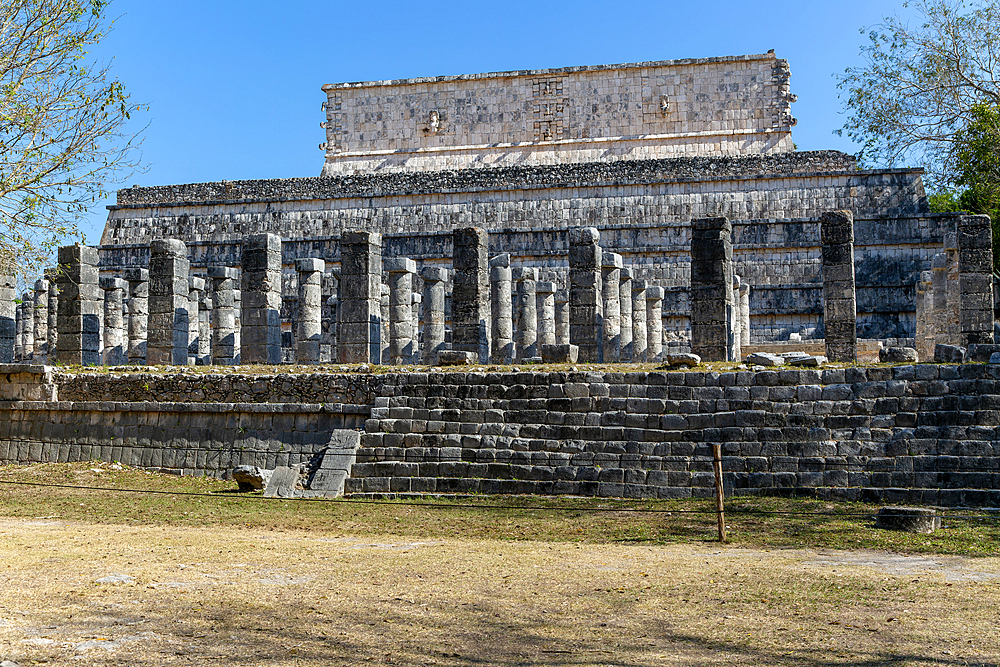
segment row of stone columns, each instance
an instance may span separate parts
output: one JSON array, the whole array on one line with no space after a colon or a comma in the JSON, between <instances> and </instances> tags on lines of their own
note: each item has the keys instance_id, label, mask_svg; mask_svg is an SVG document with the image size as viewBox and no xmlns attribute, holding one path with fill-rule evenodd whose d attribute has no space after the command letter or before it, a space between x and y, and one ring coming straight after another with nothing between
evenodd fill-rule
<instances>
[{"instance_id":1,"label":"row of stone columns","mask_svg":"<svg viewBox=\"0 0 1000 667\"><path fill-rule=\"evenodd\" d=\"M942 251L933 255L930 269L921 272L915 286L916 296L916 327L915 344L920 360L933 360L937 344L960 346L993 343L993 263L991 226L988 216L956 216L954 230L945 231Z\"/></svg>"}]
</instances>

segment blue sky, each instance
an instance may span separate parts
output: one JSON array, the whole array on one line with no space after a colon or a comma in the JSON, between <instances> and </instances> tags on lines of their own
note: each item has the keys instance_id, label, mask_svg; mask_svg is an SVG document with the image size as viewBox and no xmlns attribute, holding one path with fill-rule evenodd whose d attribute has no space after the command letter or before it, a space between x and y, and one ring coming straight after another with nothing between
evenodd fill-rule
<instances>
[{"instance_id":1,"label":"blue sky","mask_svg":"<svg viewBox=\"0 0 1000 667\"><path fill-rule=\"evenodd\" d=\"M132 184L155 185L207 181L320 175L322 160L323 83L759 53L773 49L790 63L792 92L799 96L791 110L799 122L792 135L800 150L836 149L854 153L858 147L831 133L844 123L834 75L859 62L858 49L866 39L858 30L894 13L908 16L900 0L846 0L836 3L713 0L702 2L560 2L450 3L431 0L372 2L218 0L151 2L147 0L115 0L110 13L117 18L113 33L93 52L96 58L113 60L113 70L136 100L151 107L135 119L136 127L146 125L142 159L148 170L109 187L112 191ZM90 244L98 243L111 199L98 205L80 226Z\"/></svg>"}]
</instances>

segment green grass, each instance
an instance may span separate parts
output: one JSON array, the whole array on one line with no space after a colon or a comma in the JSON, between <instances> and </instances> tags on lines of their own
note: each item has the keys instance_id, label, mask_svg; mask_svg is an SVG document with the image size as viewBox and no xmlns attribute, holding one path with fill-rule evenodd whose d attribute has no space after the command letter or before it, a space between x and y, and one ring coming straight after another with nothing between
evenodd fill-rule
<instances>
[{"instance_id":1,"label":"green grass","mask_svg":"<svg viewBox=\"0 0 1000 667\"><path fill-rule=\"evenodd\" d=\"M259 493L237 493L235 483L208 478L169 476L97 462L0 467L0 515L133 525L236 526L282 530L316 530L354 535L387 534L428 538L527 540L561 542L657 544L688 542L709 542L717 540L714 500L638 501L607 499L505 496L384 501L266 499ZM871 517L878 506L855 503L835 503L808 499L732 498L725 503L730 544L752 548L802 548L873 549L912 553L1000 556L1000 514L950 518L946 511L943 528L930 537L874 529Z\"/></svg>"}]
</instances>

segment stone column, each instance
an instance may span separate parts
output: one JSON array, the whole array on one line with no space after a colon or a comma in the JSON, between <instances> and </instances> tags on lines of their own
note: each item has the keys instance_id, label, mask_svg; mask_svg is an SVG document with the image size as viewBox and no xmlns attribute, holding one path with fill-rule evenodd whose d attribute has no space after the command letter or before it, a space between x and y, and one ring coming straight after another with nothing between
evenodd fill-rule
<instances>
[{"instance_id":1,"label":"stone column","mask_svg":"<svg viewBox=\"0 0 1000 667\"><path fill-rule=\"evenodd\" d=\"M13 350L13 361L20 362L23 356L23 333L24 329L23 314L23 303L15 303L14 310L14 330L15 332Z\"/></svg>"},{"instance_id":2,"label":"stone column","mask_svg":"<svg viewBox=\"0 0 1000 667\"><path fill-rule=\"evenodd\" d=\"M33 298L34 310L34 352L33 356L36 363L48 364L48 301L49 281L45 279L40 279L35 281Z\"/></svg>"},{"instance_id":3,"label":"stone column","mask_svg":"<svg viewBox=\"0 0 1000 667\"><path fill-rule=\"evenodd\" d=\"M569 290L565 289L557 289L554 296L555 308L555 320L557 344L562 345L568 345L570 337L570 327L569 323L570 317L569 294Z\"/></svg>"},{"instance_id":4,"label":"stone column","mask_svg":"<svg viewBox=\"0 0 1000 667\"><path fill-rule=\"evenodd\" d=\"M214 308L214 303L209 291L210 281L206 280L206 289L202 294L201 298L198 305L198 327L199 331L198 344L198 355L195 363L199 365L207 366L212 364L211 345L211 330L212 312Z\"/></svg>"},{"instance_id":5,"label":"stone column","mask_svg":"<svg viewBox=\"0 0 1000 667\"><path fill-rule=\"evenodd\" d=\"M201 345L200 334L201 301L203 300L205 289L205 278L189 276L188 282L189 286L189 325L187 365L197 365L199 350Z\"/></svg>"},{"instance_id":6,"label":"stone column","mask_svg":"<svg viewBox=\"0 0 1000 667\"><path fill-rule=\"evenodd\" d=\"M47 328L47 363L52 363L56 357L56 353L58 337L58 270L53 267L45 270L45 275L49 286L47 296L48 300L47 315L48 319Z\"/></svg>"},{"instance_id":7,"label":"stone column","mask_svg":"<svg viewBox=\"0 0 1000 667\"><path fill-rule=\"evenodd\" d=\"M535 268L525 267L512 268L512 279L515 285L514 310L514 324L516 335L515 355L518 362L522 362L540 356L537 344L537 326L536 293L537 272Z\"/></svg>"},{"instance_id":8,"label":"stone column","mask_svg":"<svg viewBox=\"0 0 1000 667\"><path fill-rule=\"evenodd\" d=\"M948 270L946 253L942 252L934 255L932 259L932 307L930 314L934 321L935 337L934 344L953 344L949 336L949 318L950 312L948 300L948 285L947 276ZM933 345L930 353L933 355Z\"/></svg>"},{"instance_id":9,"label":"stone column","mask_svg":"<svg viewBox=\"0 0 1000 667\"><path fill-rule=\"evenodd\" d=\"M984 215L963 215L958 217L958 244L960 283L960 311L961 345L967 347L974 344L990 344L994 343L992 278L993 262L991 225L989 217Z\"/></svg>"},{"instance_id":10,"label":"stone column","mask_svg":"<svg viewBox=\"0 0 1000 667\"><path fill-rule=\"evenodd\" d=\"M605 363L618 363L621 359L621 329L622 331L620 300L620 283L622 267L622 257L616 253L602 253L602 288L603 314L602 318L603 326L603 359Z\"/></svg>"},{"instance_id":11,"label":"stone column","mask_svg":"<svg viewBox=\"0 0 1000 667\"><path fill-rule=\"evenodd\" d=\"M15 300L16 281L12 275L0 275L0 363L12 363L14 359L16 339L16 305Z\"/></svg>"},{"instance_id":12,"label":"stone column","mask_svg":"<svg viewBox=\"0 0 1000 667\"><path fill-rule=\"evenodd\" d=\"M536 308L538 355L541 356L541 345L556 345L555 308L554 298L555 294L555 286L553 282L542 281L535 284L536 301Z\"/></svg>"},{"instance_id":13,"label":"stone column","mask_svg":"<svg viewBox=\"0 0 1000 667\"><path fill-rule=\"evenodd\" d=\"M599 234L598 229L591 227L569 229L570 328L570 343L579 346L579 361L583 363L598 363L603 361L603 339L601 283L602 252L599 244Z\"/></svg>"},{"instance_id":14,"label":"stone column","mask_svg":"<svg viewBox=\"0 0 1000 667\"><path fill-rule=\"evenodd\" d=\"M629 267L623 267L620 272L619 291L619 303L621 327L620 340L620 362L632 362L634 353L633 338L632 272Z\"/></svg>"},{"instance_id":15,"label":"stone column","mask_svg":"<svg viewBox=\"0 0 1000 667\"><path fill-rule=\"evenodd\" d=\"M741 277L734 274L733 279L733 316L732 321L733 325L731 349L729 356L730 360L738 361L742 359L742 336L743 316L741 306L740 291L743 283Z\"/></svg>"},{"instance_id":16,"label":"stone column","mask_svg":"<svg viewBox=\"0 0 1000 667\"><path fill-rule=\"evenodd\" d=\"M480 228L471 227L453 230L454 274L452 297L453 349L477 353L480 363L488 363L490 356L490 343L489 336L491 329L489 273L488 268L488 233Z\"/></svg>"},{"instance_id":17,"label":"stone column","mask_svg":"<svg viewBox=\"0 0 1000 667\"><path fill-rule=\"evenodd\" d=\"M150 250L147 349L147 364L152 365L187 365L190 317L190 306L188 276L190 266L185 243L175 239L153 240Z\"/></svg>"},{"instance_id":18,"label":"stone column","mask_svg":"<svg viewBox=\"0 0 1000 667\"><path fill-rule=\"evenodd\" d=\"M915 329L914 346L917 351L919 361L923 362L928 360L925 341L926 331L926 313L925 309L926 293L923 286L922 280L918 279L915 284Z\"/></svg>"},{"instance_id":19,"label":"stone column","mask_svg":"<svg viewBox=\"0 0 1000 667\"><path fill-rule=\"evenodd\" d=\"M379 363L383 365L390 365L389 351L390 331L390 298L388 285L383 283L380 287L380 299L379 303L381 328L380 335L381 340L380 357Z\"/></svg>"},{"instance_id":20,"label":"stone column","mask_svg":"<svg viewBox=\"0 0 1000 667\"><path fill-rule=\"evenodd\" d=\"M659 362L663 360L662 348L663 340L662 307L664 292L663 287L649 286L646 290L646 328L647 362Z\"/></svg>"},{"instance_id":21,"label":"stone column","mask_svg":"<svg viewBox=\"0 0 1000 667\"><path fill-rule=\"evenodd\" d=\"M918 301L917 321L918 326L915 343L918 350L918 357L920 361L928 362L933 360L936 337L936 323L933 316L933 271L922 271L917 285Z\"/></svg>"},{"instance_id":22,"label":"stone column","mask_svg":"<svg viewBox=\"0 0 1000 667\"><path fill-rule=\"evenodd\" d=\"M101 277L99 283L104 293L104 321L102 363L109 366L123 365L127 363L127 356L125 342L125 324L123 315L124 297L128 284L125 280L115 277Z\"/></svg>"},{"instance_id":23,"label":"stone column","mask_svg":"<svg viewBox=\"0 0 1000 667\"><path fill-rule=\"evenodd\" d=\"M416 262L410 259L396 257L383 260L384 270L388 274L389 286L389 364L394 365L402 365L411 363L413 356L413 331L412 327L413 313L412 305L413 287L413 277L416 272Z\"/></svg>"},{"instance_id":24,"label":"stone column","mask_svg":"<svg viewBox=\"0 0 1000 667\"><path fill-rule=\"evenodd\" d=\"M227 366L238 365L239 349L236 337L237 332L235 290L237 272L236 268L215 266L208 269L208 275L212 283L213 305L212 313L211 344L212 365Z\"/></svg>"},{"instance_id":25,"label":"stone column","mask_svg":"<svg viewBox=\"0 0 1000 667\"><path fill-rule=\"evenodd\" d=\"M21 294L21 304L20 308L21 322L21 361L31 361L33 357L34 341L34 317L33 296L27 291Z\"/></svg>"},{"instance_id":26,"label":"stone column","mask_svg":"<svg viewBox=\"0 0 1000 667\"><path fill-rule=\"evenodd\" d=\"M946 275L948 312L945 318L949 343L953 345L961 345L960 306L961 308L959 257L957 233L953 231L944 234L944 246L947 259L947 270Z\"/></svg>"},{"instance_id":27,"label":"stone column","mask_svg":"<svg viewBox=\"0 0 1000 667\"><path fill-rule=\"evenodd\" d=\"M58 333L56 360L62 365L100 365L99 323L103 297L98 282L98 253L96 248L80 245L60 247L58 253L59 270L57 286L59 292Z\"/></svg>"},{"instance_id":28,"label":"stone column","mask_svg":"<svg viewBox=\"0 0 1000 667\"><path fill-rule=\"evenodd\" d=\"M423 282L424 344L421 350L423 363L427 365L435 365L438 360L438 353L445 348L445 296L448 273L447 269L436 267L425 267L420 271Z\"/></svg>"},{"instance_id":29,"label":"stone column","mask_svg":"<svg viewBox=\"0 0 1000 667\"><path fill-rule=\"evenodd\" d=\"M420 324L422 295L414 290L411 295L412 305L411 311L412 313L411 327L412 341L412 351L410 359L407 363L415 365L420 363Z\"/></svg>"},{"instance_id":30,"label":"stone column","mask_svg":"<svg viewBox=\"0 0 1000 667\"><path fill-rule=\"evenodd\" d=\"M381 311L382 239L380 234L361 231L345 231L341 238L340 320L337 354L339 363L361 363L378 364L381 359Z\"/></svg>"},{"instance_id":31,"label":"stone column","mask_svg":"<svg viewBox=\"0 0 1000 667\"><path fill-rule=\"evenodd\" d=\"M740 284L740 291L739 295L741 324L740 328L741 340L741 348L751 344L750 311L750 285L745 281ZM741 357L736 360L740 360L742 356L741 351Z\"/></svg>"},{"instance_id":32,"label":"stone column","mask_svg":"<svg viewBox=\"0 0 1000 667\"><path fill-rule=\"evenodd\" d=\"M824 326L826 334L826 355L830 361L851 362L856 361L856 313L855 272L853 254L853 216L850 211L842 210L823 213L821 220L821 234L824 289L823 297L824 309Z\"/></svg>"},{"instance_id":33,"label":"stone column","mask_svg":"<svg viewBox=\"0 0 1000 667\"><path fill-rule=\"evenodd\" d=\"M130 363L141 365L146 363L147 348L149 279L149 271L143 268L129 267L123 270L123 278L128 282L129 288L128 347L128 358Z\"/></svg>"},{"instance_id":34,"label":"stone column","mask_svg":"<svg viewBox=\"0 0 1000 667\"><path fill-rule=\"evenodd\" d=\"M322 334L322 279L325 268L325 260L313 258L301 258L296 260L296 268L298 275L298 324L296 358L297 364L314 364L320 362L320 350Z\"/></svg>"},{"instance_id":35,"label":"stone column","mask_svg":"<svg viewBox=\"0 0 1000 667\"><path fill-rule=\"evenodd\" d=\"M491 364L508 365L513 364L515 357L513 319L512 271L509 265L509 253L503 253L490 260L491 295L491 323L492 327L491 356Z\"/></svg>"},{"instance_id":36,"label":"stone column","mask_svg":"<svg viewBox=\"0 0 1000 667\"><path fill-rule=\"evenodd\" d=\"M725 217L692 220L691 261L691 351L706 361L731 361L734 307L731 231L731 225ZM649 338L650 356L653 348L652 331L654 322L646 322L650 332Z\"/></svg>"},{"instance_id":37,"label":"stone column","mask_svg":"<svg viewBox=\"0 0 1000 667\"><path fill-rule=\"evenodd\" d=\"M260 234L243 240L241 267L241 363L246 364L280 364L282 360L281 345L281 320L282 284L281 275L282 249L280 236L272 234Z\"/></svg>"},{"instance_id":38,"label":"stone column","mask_svg":"<svg viewBox=\"0 0 1000 667\"><path fill-rule=\"evenodd\" d=\"M646 287L644 281L632 279L632 312L633 362L641 363L647 361L647 318Z\"/></svg>"}]
</instances>

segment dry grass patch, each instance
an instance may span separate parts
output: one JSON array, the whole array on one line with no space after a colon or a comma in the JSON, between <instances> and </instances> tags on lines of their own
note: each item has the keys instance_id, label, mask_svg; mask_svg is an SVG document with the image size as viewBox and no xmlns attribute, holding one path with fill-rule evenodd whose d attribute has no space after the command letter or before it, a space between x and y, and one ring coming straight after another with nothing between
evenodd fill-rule
<instances>
[{"instance_id":1,"label":"dry grass patch","mask_svg":"<svg viewBox=\"0 0 1000 667\"><path fill-rule=\"evenodd\" d=\"M305 664L500 665L857 665L997 664L1000 657L998 559L891 557L871 551L849 554L794 550L754 550L698 544L655 546L449 539L402 539L395 535L353 537L327 525L309 532L228 527L134 526L6 518L0 526L0 657L24 664L121 665L204 664L291 665ZM97 583L108 576L128 579L123 583Z\"/></svg>"}]
</instances>

